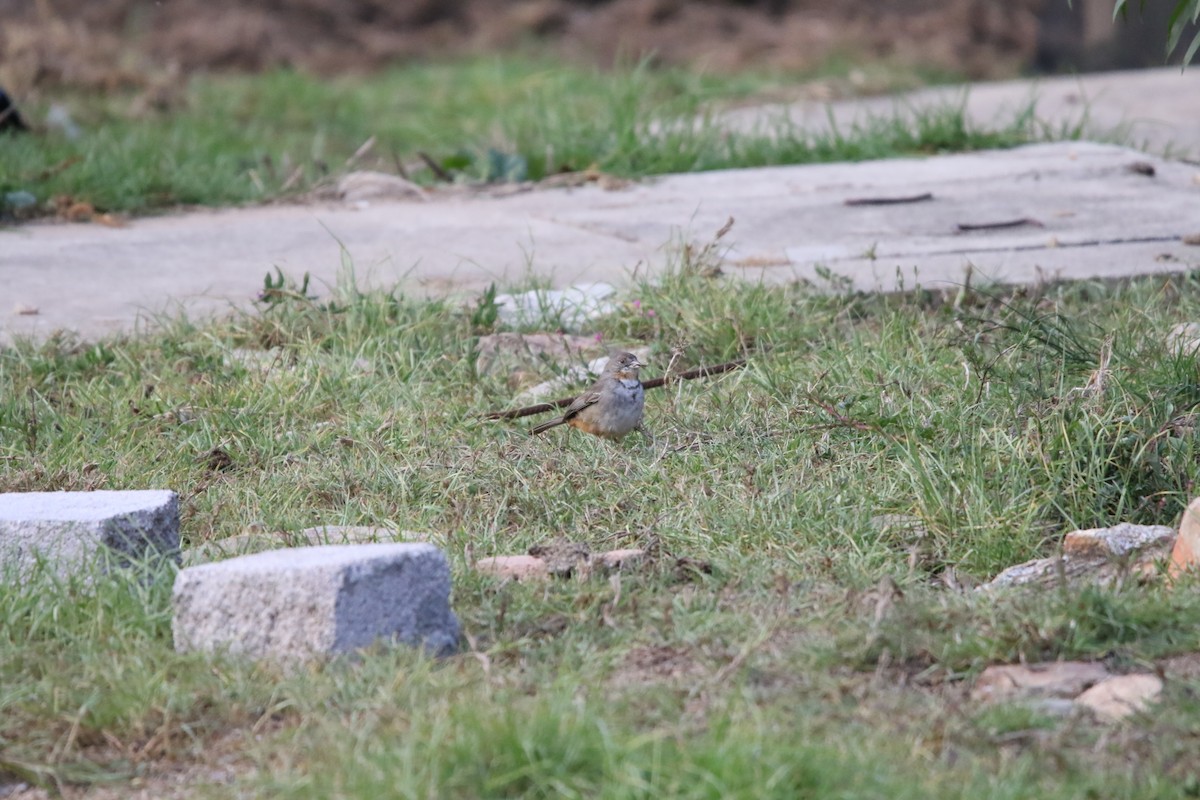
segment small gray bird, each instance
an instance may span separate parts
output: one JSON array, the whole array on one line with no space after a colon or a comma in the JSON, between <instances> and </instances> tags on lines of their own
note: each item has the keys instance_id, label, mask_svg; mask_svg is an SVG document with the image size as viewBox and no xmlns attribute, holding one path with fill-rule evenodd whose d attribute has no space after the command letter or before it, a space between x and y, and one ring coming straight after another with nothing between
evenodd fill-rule
<instances>
[{"instance_id":1,"label":"small gray bird","mask_svg":"<svg viewBox=\"0 0 1200 800\"><path fill-rule=\"evenodd\" d=\"M616 353L610 358L596 382L569 405L561 417L538 425L531 429L531 434L538 434L556 426L565 424L592 435L617 440L636 429L641 429L644 410L644 389L638 377L639 369L646 366L631 352Z\"/></svg>"}]
</instances>

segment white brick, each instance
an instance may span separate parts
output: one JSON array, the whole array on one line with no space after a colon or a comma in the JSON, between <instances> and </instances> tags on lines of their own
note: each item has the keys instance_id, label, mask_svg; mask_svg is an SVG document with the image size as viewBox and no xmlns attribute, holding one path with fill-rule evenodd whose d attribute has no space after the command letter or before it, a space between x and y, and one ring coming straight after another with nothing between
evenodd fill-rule
<instances>
[{"instance_id":1,"label":"white brick","mask_svg":"<svg viewBox=\"0 0 1200 800\"><path fill-rule=\"evenodd\" d=\"M179 556L179 508L176 493L169 491L146 490L142 491L0 493L0 574L8 574L13 568L19 576L34 565L39 558L48 561L60 575L85 567L102 556L113 555L123 564L162 554L178 562Z\"/></svg>"},{"instance_id":2,"label":"white brick","mask_svg":"<svg viewBox=\"0 0 1200 800\"><path fill-rule=\"evenodd\" d=\"M445 555L433 545L418 542L303 547L275 550L187 568L177 575L173 596L175 646L180 652L225 650L240 655L289 661L356 649L384 637L410 644L424 644L429 651L442 654L457 646L458 623L449 605L450 575Z\"/></svg>"}]
</instances>

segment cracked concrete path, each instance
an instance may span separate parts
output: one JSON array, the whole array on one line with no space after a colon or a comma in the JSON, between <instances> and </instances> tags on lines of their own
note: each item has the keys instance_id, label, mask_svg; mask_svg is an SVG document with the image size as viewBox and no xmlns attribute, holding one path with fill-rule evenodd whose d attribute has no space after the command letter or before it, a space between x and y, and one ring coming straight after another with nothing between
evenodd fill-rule
<instances>
[{"instance_id":1,"label":"cracked concrete path","mask_svg":"<svg viewBox=\"0 0 1200 800\"><path fill-rule=\"evenodd\" d=\"M858 163L749 169L667 176L609 192L596 186L533 190L502 197L433 196L428 202L377 202L367 206L277 206L192 213L137 220L124 229L85 225L32 225L0 232L0 342L67 329L89 338L130 330L157 314L182 309L196 318L249 304L275 266L295 280L309 272L316 286L335 284L350 263L359 286L394 287L416 294L467 295L494 283L506 289L534 276L558 286L594 281L624 283L634 271L661 271L681 241L705 242L732 216L737 222L725 240L725 273L768 282L809 281L821 286L883 291L973 283L1119 277L1188 270L1200 267L1200 247L1187 244L1200 230L1200 166L1110 145L1072 141L991 152ZM846 200L893 200L928 194L930 198L906 203L847 205ZM1199 114L1174 124L1178 132L1200 131Z\"/></svg>"}]
</instances>

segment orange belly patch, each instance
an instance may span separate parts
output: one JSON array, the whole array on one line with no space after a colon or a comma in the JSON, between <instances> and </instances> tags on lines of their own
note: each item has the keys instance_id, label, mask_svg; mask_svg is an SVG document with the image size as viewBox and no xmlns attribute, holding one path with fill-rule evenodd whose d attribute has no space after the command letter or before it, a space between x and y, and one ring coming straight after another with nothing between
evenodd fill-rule
<instances>
[{"instance_id":1,"label":"orange belly patch","mask_svg":"<svg viewBox=\"0 0 1200 800\"><path fill-rule=\"evenodd\" d=\"M579 416L575 416L567 421L568 425L576 429L595 436L606 438L621 438L618 436L614 436L613 432L602 428L594 423Z\"/></svg>"}]
</instances>

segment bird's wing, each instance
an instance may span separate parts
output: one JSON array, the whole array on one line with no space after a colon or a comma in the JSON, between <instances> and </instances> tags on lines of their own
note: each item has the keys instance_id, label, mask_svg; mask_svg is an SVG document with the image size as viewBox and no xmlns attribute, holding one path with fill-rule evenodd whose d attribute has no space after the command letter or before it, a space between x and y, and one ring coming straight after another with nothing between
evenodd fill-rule
<instances>
[{"instance_id":1,"label":"bird's wing","mask_svg":"<svg viewBox=\"0 0 1200 800\"><path fill-rule=\"evenodd\" d=\"M578 396L567 408L563 414L563 420L568 419L577 414L585 408L596 403L600 400L601 394L599 391L593 389Z\"/></svg>"}]
</instances>

